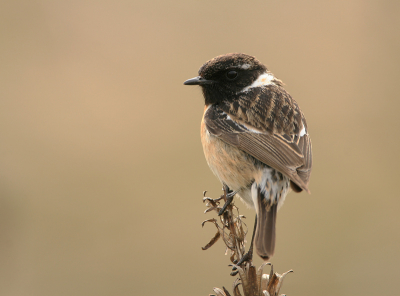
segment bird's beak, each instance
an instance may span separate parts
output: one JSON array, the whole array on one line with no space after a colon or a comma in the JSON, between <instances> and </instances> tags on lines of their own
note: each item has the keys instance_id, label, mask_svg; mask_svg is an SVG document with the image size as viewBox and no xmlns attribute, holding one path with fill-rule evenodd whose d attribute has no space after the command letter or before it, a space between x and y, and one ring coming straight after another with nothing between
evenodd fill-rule
<instances>
[{"instance_id":1,"label":"bird's beak","mask_svg":"<svg viewBox=\"0 0 400 296\"><path fill-rule=\"evenodd\" d=\"M200 85L211 84L215 82L212 80L207 80L203 78L200 76L197 77L189 79L184 82L184 85Z\"/></svg>"}]
</instances>

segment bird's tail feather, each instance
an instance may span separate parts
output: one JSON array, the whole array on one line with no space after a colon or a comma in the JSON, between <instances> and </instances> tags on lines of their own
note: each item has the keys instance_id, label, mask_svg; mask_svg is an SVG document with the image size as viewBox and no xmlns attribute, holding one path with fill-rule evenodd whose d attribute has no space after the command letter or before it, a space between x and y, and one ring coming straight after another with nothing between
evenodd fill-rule
<instances>
[{"instance_id":1,"label":"bird's tail feather","mask_svg":"<svg viewBox=\"0 0 400 296\"><path fill-rule=\"evenodd\" d=\"M265 260L267 260L272 257L274 253L275 243L275 232L277 209L277 204L269 205L265 205L265 199L259 189L258 191L258 210L256 231L254 241L254 243L257 254Z\"/></svg>"}]
</instances>

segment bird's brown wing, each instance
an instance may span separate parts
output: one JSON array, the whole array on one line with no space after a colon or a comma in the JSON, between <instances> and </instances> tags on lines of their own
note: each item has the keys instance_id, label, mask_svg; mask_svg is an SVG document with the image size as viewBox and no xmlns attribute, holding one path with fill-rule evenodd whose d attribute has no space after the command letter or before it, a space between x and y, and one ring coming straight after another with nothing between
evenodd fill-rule
<instances>
[{"instance_id":1,"label":"bird's brown wing","mask_svg":"<svg viewBox=\"0 0 400 296\"><path fill-rule=\"evenodd\" d=\"M249 102L249 97L238 99L238 103L234 102L216 105L211 105L204 116L204 121L209 132L227 143L236 147L244 151L260 161L274 168L287 176L299 187L308 192L308 182L311 170L312 161L311 148L311 142L308 134L304 134L301 138L300 134L303 127L307 128L305 119L295 102L291 102L294 107L285 107L282 103L278 109L278 102L268 102L271 97L262 92L253 95L253 103ZM279 119L279 113L286 117L286 119ZM267 110L272 103L274 110ZM281 112L286 108L286 114ZM271 119L271 116L276 117Z\"/></svg>"}]
</instances>

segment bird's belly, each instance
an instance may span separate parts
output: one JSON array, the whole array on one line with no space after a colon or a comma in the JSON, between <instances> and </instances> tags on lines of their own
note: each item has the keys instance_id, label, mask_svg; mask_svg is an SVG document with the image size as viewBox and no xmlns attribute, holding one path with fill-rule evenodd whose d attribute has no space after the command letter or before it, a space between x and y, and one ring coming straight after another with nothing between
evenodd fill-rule
<instances>
[{"instance_id":1,"label":"bird's belly","mask_svg":"<svg viewBox=\"0 0 400 296\"><path fill-rule=\"evenodd\" d=\"M239 192L237 194L249 207L254 207L251 189L254 182L260 187L262 193L267 201L278 204L278 209L282 205L286 195L289 191L289 178L288 178L265 164L256 163L254 158L245 152L233 146L228 144L209 133L203 121L201 127L201 139L206 160L209 166L212 171L222 183L227 185L231 190Z\"/></svg>"},{"instance_id":2,"label":"bird's belly","mask_svg":"<svg viewBox=\"0 0 400 296\"><path fill-rule=\"evenodd\" d=\"M228 144L209 133L206 129L204 122L202 122L201 129L201 139L206 160L213 173L218 177L220 181L228 186L232 191L238 191L238 195L248 204L252 206L253 204L251 196L251 185L254 181L254 177L258 173L259 169L254 162L254 159L246 153L235 147Z\"/></svg>"}]
</instances>

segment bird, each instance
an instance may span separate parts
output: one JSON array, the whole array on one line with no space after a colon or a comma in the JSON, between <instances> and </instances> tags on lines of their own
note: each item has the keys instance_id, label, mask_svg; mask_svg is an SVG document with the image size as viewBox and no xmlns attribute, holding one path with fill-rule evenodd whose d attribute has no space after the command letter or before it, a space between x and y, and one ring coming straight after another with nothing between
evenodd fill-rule
<instances>
[{"instance_id":1,"label":"bird","mask_svg":"<svg viewBox=\"0 0 400 296\"><path fill-rule=\"evenodd\" d=\"M185 81L183 85L197 85L201 87L205 105L201 125L201 140L206 160L210 169L228 191L226 203L219 213L220 215L235 195L256 212L254 229L250 249L238 265L253 257L253 247L262 259L268 260L273 256L275 249L277 211L282 205L289 191L299 192L304 191L310 193L308 186L312 167L312 147L305 116L296 102L284 88L283 82L279 79L254 57L243 53L230 53L215 57L202 65L198 72L198 76Z\"/></svg>"}]
</instances>

